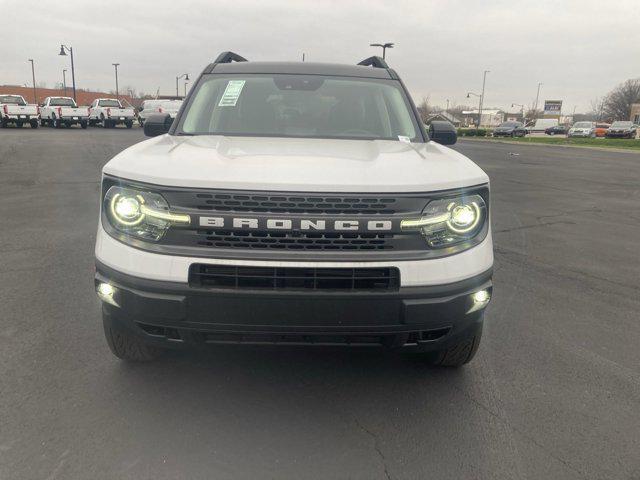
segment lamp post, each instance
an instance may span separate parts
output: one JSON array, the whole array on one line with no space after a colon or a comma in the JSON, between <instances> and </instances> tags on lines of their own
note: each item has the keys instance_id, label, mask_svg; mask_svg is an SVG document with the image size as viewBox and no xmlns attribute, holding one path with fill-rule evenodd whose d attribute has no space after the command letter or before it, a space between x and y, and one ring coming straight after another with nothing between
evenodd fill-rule
<instances>
[{"instance_id":1,"label":"lamp post","mask_svg":"<svg viewBox=\"0 0 640 480\"><path fill-rule=\"evenodd\" d=\"M394 43L383 43L385 44L377 43L373 43L369 45L375 47L381 47L383 50L383 59L387 58L386 57L386 49L388 48L390 49L394 47Z\"/></svg>"},{"instance_id":2,"label":"lamp post","mask_svg":"<svg viewBox=\"0 0 640 480\"><path fill-rule=\"evenodd\" d=\"M188 73L184 73L181 75L176 77L176 97L179 97L179 79L183 78L184 76L185 80L185 81L189 81L189 77Z\"/></svg>"},{"instance_id":3,"label":"lamp post","mask_svg":"<svg viewBox=\"0 0 640 480\"><path fill-rule=\"evenodd\" d=\"M73 49L72 47L68 47L62 44L61 43L61 48L59 54L61 56L65 56L68 54L65 52L69 52L71 59L72 84L73 90L73 97L75 102L76 100L76 92L75 75L74 62Z\"/></svg>"},{"instance_id":4,"label":"lamp post","mask_svg":"<svg viewBox=\"0 0 640 480\"><path fill-rule=\"evenodd\" d=\"M449 107L449 103L450 103L449 99L446 99L446 106L447 104L445 112L448 113Z\"/></svg>"},{"instance_id":5,"label":"lamp post","mask_svg":"<svg viewBox=\"0 0 640 480\"><path fill-rule=\"evenodd\" d=\"M479 98L479 109L478 124L476 125L476 129L480 128L479 127L480 122L481 118L480 119L481 106L482 98L481 94L479 94L472 92L468 92L466 96L466 98L470 98L471 95L475 96Z\"/></svg>"},{"instance_id":6,"label":"lamp post","mask_svg":"<svg viewBox=\"0 0 640 480\"><path fill-rule=\"evenodd\" d=\"M487 70L486 69L483 73L483 82L482 91L480 99L479 115L479 119L478 126L480 127L482 111L484 102L485 93L486 75L491 71Z\"/></svg>"},{"instance_id":7,"label":"lamp post","mask_svg":"<svg viewBox=\"0 0 640 480\"><path fill-rule=\"evenodd\" d=\"M29 62L31 62L32 75L33 87L34 99L34 103L37 104L37 92L35 79L34 60L32 59L28 59Z\"/></svg>"},{"instance_id":8,"label":"lamp post","mask_svg":"<svg viewBox=\"0 0 640 480\"><path fill-rule=\"evenodd\" d=\"M538 106L540 89L543 84L544 83L538 83L536 98L534 106L534 114L537 119L537 108Z\"/></svg>"},{"instance_id":9,"label":"lamp post","mask_svg":"<svg viewBox=\"0 0 640 480\"><path fill-rule=\"evenodd\" d=\"M187 92L187 84L190 83L186 80L185 79L184 86L184 98L186 98Z\"/></svg>"},{"instance_id":10,"label":"lamp post","mask_svg":"<svg viewBox=\"0 0 640 480\"><path fill-rule=\"evenodd\" d=\"M64 96L67 96L67 92L66 77L66 69L63 69L63 82Z\"/></svg>"},{"instance_id":11,"label":"lamp post","mask_svg":"<svg viewBox=\"0 0 640 480\"><path fill-rule=\"evenodd\" d=\"M521 111L523 122L524 123L526 123L525 114L525 106L522 104L513 103L512 102L511 107L517 106L521 107Z\"/></svg>"},{"instance_id":12,"label":"lamp post","mask_svg":"<svg viewBox=\"0 0 640 480\"><path fill-rule=\"evenodd\" d=\"M115 69L115 74L116 92L116 99L119 99L119 95L118 78L118 66L121 64L117 63L112 63Z\"/></svg>"}]
</instances>

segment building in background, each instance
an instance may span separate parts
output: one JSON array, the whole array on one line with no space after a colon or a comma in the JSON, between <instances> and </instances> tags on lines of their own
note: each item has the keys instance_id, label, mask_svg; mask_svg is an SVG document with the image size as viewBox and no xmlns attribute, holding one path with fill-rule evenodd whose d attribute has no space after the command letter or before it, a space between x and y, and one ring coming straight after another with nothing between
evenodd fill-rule
<instances>
[{"instance_id":1,"label":"building in background","mask_svg":"<svg viewBox=\"0 0 640 480\"><path fill-rule=\"evenodd\" d=\"M480 123L480 127L492 128L497 126L504 122L504 112L499 109L483 109ZM471 126L475 126L478 119L478 109L473 110L468 110L462 111L462 120L463 126L469 127Z\"/></svg>"},{"instance_id":2,"label":"building in background","mask_svg":"<svg viewBox=\"0 0 640 480\"><path fill-rule=\"evenodd\" d=\"M636 104L632 104L631 109L630 120L636 124L640 124L640 103L634 103Z\"/></svg>"},{"instance_id":3,"label":"building in background","mask_svg":"<svg viewBox=\"0 0 640 480\"><path fill-rule=\"evenodd\" d=\"M432 114L427 117L424 124L429 125L433 121L447 121L454 125L455 127L459 127L462 123L461 119L446 111L441 112Z\"/></svg>"}]
</instances>

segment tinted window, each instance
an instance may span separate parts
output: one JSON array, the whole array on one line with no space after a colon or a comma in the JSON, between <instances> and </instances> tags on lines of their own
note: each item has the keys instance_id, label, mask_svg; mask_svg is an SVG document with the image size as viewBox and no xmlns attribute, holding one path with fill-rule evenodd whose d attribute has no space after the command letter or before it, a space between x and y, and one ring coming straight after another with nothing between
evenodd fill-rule
<instances>
[{"instance_id":1,"label":"tinted window","mask_svg":"<svg viewBox=\"0 0 640 480\"><path fill-rule=\"evenodd\" d=\"M52 98L49 105L52 106L63 106L76 107L75 103L73 99L67 98Z\"/></svg>"},{"instance_id":2,"label":"tinted window","mask_svg":"<svg viewBox=\"0 0 640 480\"><path fill-rule=\"evenodd\" d=\"M19 96L0 96L0 103L3 104L10 104L23 106L27 104L26 103L23 97Z\"/></svg>"},{"instance_id":3,"label":"tinted window","mask_svg":"<svg viewBox=\"0 0 640 480\"><path fill-rule=\"evenodd\" d=\"M613 128L628 128L632 126L632 122L628 121L616 121L610 126Z\"/></svg>"},{"instance_id":4,"label":"tinted window","mask_svg":"<svg viewBox=\"0 0 640 480\"><path fill-rule=\"evenodd\" d=\"M514 127L518 127L522 125L521 123L517 122L505 122L501 124L500 123L499 127L507 127L511 128Z\"/></svg>"},{"instance_id":5,"label":"tinted window","mask_svg":"<svg viewBox=\"0 0 640 480\"><path fill-rule=\"evenodd\" d=\"M120 108L120 104L118 100L101 100L100 99L99 104L101 107L111 107Z\"/></svg>"},{"instance_id":6,"label":"tinted window","mask_svg":"<svg viewBox=\"0 0 640 480\"><path fill-rule=\"evenodd\" d=\"M313 138L352 138L397 139L401 136L416 140L419 136L419 131L405 94L398 81L343 77L324 77L317 75L268 75L257 74L240 76L212 75L200 83L178 129L178 133L260 136L306 137Z\"/></svg>"},{"instance_id":7,"label":"tinted window","mask_svg":"<svg viewBox=\"0 0 640 480\"><path fill-rule=\"evenodd\" d=\"M590 128L592 127L592 123L590 122L578 122L573 125L573 128Z\"/></svg>"}]
</instances>

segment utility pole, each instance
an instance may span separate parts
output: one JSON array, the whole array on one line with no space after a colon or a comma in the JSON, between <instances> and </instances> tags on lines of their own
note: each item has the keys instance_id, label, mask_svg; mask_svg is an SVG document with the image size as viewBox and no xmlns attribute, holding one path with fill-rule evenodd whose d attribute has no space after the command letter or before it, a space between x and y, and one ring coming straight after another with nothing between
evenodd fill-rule
<instances>
[{"instance_id":1,"label":"utility pole","mask_svg":"<svg viewBox=\"0 0 640 480\"><path fill-rule=\"evenodd\" d=\"M67 92L66 77L66 69L63 69L63 82L64 96L67 96Z\"/></svg>"},{"instance_id":2,"label":"utility pole","mask_svg":"<svg viewBox=\"0 0 640 480\"><path fill-rule=\"evenodd\" d=\"M448 113L449 107L449 99L446 99L446 102L447 106L445 112Z\"/></svg>"},{"instance_id":3,"label":"utility pole","mask_svg":"<svg viewBox=\"0 0 640 480\"><path fill-rule=\"evenodd\" d=\"M538 106L540 89L542 85L542 83L538 83L536 98L534 106L534 111L535 119L537 119L537 110Z\"/></svg>"},{"instance_id":4,"label":"utility pole","mask_svg":"<svg viewBox=\"0 0 640 480\"><path fill-rule=\"evenodd\" d=\"M485 70L483 74L483 82L482 91L480 99L479 114L478 127L480 127L481 123L481 118L484 100L485 92L486 74L490 72L489 70Z\"/></svg>"},{"instance_id":5,"label":"utility pole","mask_svg":"<svg viewBox=\"0 0 640 480\"><path fill-rule=\"evenodd\" d=\"M28 59L29 62L31 62L32 76L33 85L34 103L36 104L38 103L37 98L37 92L35 79L34 60L32 59Z\"/></svg>"},{"instance_id":6,"label":"utility pole","mask_svg":"<svg viewBox=\"0 0 640 480\"><path fill-rule=\"evenodd\" d=\"M114 63L112 64L115 68L115 74L116 92L116 99L119 99L119 95L118 76L118 66L121 64L117 63Z\"/></svg>"}]
</instances>

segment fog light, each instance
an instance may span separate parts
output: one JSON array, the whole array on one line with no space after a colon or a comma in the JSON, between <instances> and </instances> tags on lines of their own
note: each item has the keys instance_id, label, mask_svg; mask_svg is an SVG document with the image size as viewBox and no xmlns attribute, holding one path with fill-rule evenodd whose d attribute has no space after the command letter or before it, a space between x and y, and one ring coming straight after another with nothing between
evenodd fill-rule
<instances>
[{"instance_id":1,"label":"fog light","mask_svg":"<svg viewBox=\"0 0 640 480\"><path fill-rule=\"evenodd\" d=\"M104 302L114 306L120 307L114 298L116 292L116 288L111 285L107 283L99 283L96 290L98 297Z\"/></svg>"},{"instance_id":2,"label":"fog light","mask_svg":"<svg viewBox=\"0 0 640 480\"><path fill-rule=\"evenodd\" d=\"M471 295L472 303L471 308L466 313L471 313L482 309L486 307L490 300L491 296L488 290L481 290L476 292Z\"/></svg>"}]
</instances>

